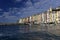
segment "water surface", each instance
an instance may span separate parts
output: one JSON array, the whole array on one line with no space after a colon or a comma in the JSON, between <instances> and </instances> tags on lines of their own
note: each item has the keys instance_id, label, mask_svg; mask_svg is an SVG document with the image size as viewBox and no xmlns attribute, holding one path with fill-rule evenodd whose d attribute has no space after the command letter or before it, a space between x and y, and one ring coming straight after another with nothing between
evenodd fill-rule
<instances>
[{"instance_id":1,"label":"water surface","mask_svg":"<svg viewBox=\"0 0 60 40\"><path fill-rule=\"evenodd\" d=\"M13 25L5 26L7 25L3 26L0 25L0 40L60 40L60 37L56 36L57 35L47 33L47 31L46 27L42 26L42 27L39 25L31 25L33 26L27 25Z\"/></svg>"}]
</instances>

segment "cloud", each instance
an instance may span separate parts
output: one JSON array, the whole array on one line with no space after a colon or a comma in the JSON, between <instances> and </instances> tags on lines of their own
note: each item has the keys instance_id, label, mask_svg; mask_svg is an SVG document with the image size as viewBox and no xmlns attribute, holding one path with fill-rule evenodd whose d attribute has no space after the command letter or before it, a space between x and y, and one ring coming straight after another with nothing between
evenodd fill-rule
<instances>
[{"instance_id":1,"label":"cloud","mask_svg":"<svg viewBox=\"0 0 60 40\"><path fill-rule=\"evenodd\" d=\"M59 5L60 3L59 1L53 0L31 0L33 1L29 0L28 0L25 5L26 5L26 7L22 9L24 15L22 16L28 16L30 14L31 15L36 14L40 12L40 13L46 11L51 7L55 7Z\"/></svg>"},{"instance_id":2,"label":"cloud","mask_svg":"<svg viewBox=\"0 0 60 40\"><path fill-rule=\"evenodd\" d=\"M29 0L25 3L26 7L30 7L34 5L32 4L31 0Z\"/></svg>"},{"instance_id":3,"label":"cloud","mask_svg":"<svg viewBox=\"0 0 60 40\"><path fill-rule=\"evenodd\" d=\"M11 23L16 22L18 21L18 17L16 16L7 16L5 17L8 22L13 22Z\"/></svg>"},{"instance_id":4,"label":"cloud","mask_svg":"<svg viewBox=\"0 0 60 40\"><path fill-rule=\"evenodd\" d=\"M12 13L15 11L11 12L9 11L8 12L4 12L3 16L5 16L5 18L14 17L15 17L15 15L11 15L9 14L14 14L16 13Z\"/></svg>"},{"instance_id":5,"label":"cloud","mask_svg":"<svg viewBox=\"0 0 60 40\"><path fill-rule=\"evenodd\" d=\"M41 13L42 11L46 11L44 9L48 10L47 9L49 8L46 8L48 6L43 3L48 2L46 1L42 1L44 2L42 3L39 1L36 2L35 0L35 4L34 2L33 4L31 0L29 0L25 3L26 7L24 9L24 6L21 10L23 14L22 16L25 17L30 16L34 14ZM44 4L44 6L47 6L45 7L43 7L42 4Z\"/></svg>"},{"instance_id":6,"label":"cloud","mask_svg":"<svg viewBox=\"0 0 60 40\"><path fill-rule=\"evenodd\" d=\"M6 19L10 21L13 20L11 21L18 20L18 17L16 16L5 16Z\"/></svg>"},{"instance_id":7,"label":"cloud","mask_svg":"<svg viewBox=\"0 0 60 40\"><path fill-rule=\"evenodd\" d=\"M10 12L3 12L4 14L0 16L0 22L16 22L17 21L19 17L18 17L14 15L10 15Z\"/></svg>"},{"instance_id":8,"label":"cloud","mask_svg":"<svg viewBox=\"0 0 60 40\"><path fill-rule=\"evenodd\" d=\"M26 6L24 8L23 6L19 8L14 8L16 7L12 8L11 9L10 7L8 12L3 12L5 13L1 16L0 17L1 18L5 19L3 20L7 20L6 23L7 21L14 22L18 20L18 19L26 17L39 13L46 11L51 7L49 6L54 7L56 7L60 5L60 2L55 0L27 0L24 5ZM15 0L15 2L21 2L23 0Z\"/></svg>"},{"instance_id":9,"label":"cloud","mask_svg":"<svg viewBox=\"0 0 60 40\"><path fill-rule=\"evenodd\" d=\"M8 12L3 12L3 15L1 16L9 16L10 13Z\"/></svg>"},{"instance_id":10,"label":"cloud","mask_svg":"<svg viewBox=\"0 0 60 40\"><path fill-rule=\"evenodd\" d=\"M25 4L25 7L19 8L13 8L11 15L15 15L21 17L22 16L23 17L24 15L24 17L28 16L39 13L40 11L40 13L46 11L51 7L49 6L53 7L53 4L56 5L54 4L58 5L58 0L56 3L56 0L55 1L53 0L27 0ZM22 1L20 0L15 0L18 1ZM15 12L15 13L14 14L14 12ZM19 16L19 15L20 15L21 16Z\"/></svg>"},{"instance_id":11,"label":"cloud","mask_svg":"<svg viewBox=\"0 0 60 40\"><path fill-rule=\"evenodd\" d=\"M0 11L2 11L4 10L0 8Z\"/></svg>"},{"instance_id":12,"label":"cloud","mask_svg":"<svg viewBox=\"0 0 60 40\"><path fill-rule=\"evenodd\" d=\"M6 23L4 22L8 23L8 22L12 23L17 22L18 19L17 16L4 16L6 17L0 16L0 22Z\"/></svg>"},{"instance_id":13,"label":"cloud","mask_svg":"<svg viewBox=\"0 0 60 40\"><path fill-rule=\"evenodd\" d=\"M3 16L0 16L1 19Z\"/></svg>"}]
</instances>

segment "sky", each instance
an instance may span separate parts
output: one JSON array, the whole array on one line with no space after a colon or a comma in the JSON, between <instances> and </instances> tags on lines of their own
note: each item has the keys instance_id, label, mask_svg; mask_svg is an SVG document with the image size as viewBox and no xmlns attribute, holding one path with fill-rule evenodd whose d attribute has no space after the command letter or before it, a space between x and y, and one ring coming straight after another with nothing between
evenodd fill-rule
<instances>
[{"instance_id":1,"label":"sky","mask_svg":"<svg viewBox=\"0 0 60 40\"><path fill-rule=\"evenodd\" d=\"M6 23L10 22L14 23L18 21L16 20L20 20L18 19L26 17L36 14L41 13L48 10L50 7L55 8L60 6L60 0L0 0L0 23L3 22L1 23Z\"/></svg>"}]
</instances>

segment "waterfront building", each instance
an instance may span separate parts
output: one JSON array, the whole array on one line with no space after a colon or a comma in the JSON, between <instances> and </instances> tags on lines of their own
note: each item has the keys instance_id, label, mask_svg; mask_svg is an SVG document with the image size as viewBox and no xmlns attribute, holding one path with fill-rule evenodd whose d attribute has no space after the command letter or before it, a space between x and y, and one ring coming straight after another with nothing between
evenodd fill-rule
<instances>
[{"instance_id":1,"label":"waterfront building","mask_svg":"<svg viewBox=\"0 0 60 40\"><path fill-rule=\"evenodd\" d=\"M60 9L56 9L56 13L57 11L56 15L56 19L57 23L60 23Z\"/></svg>"},{"instance_id":2,"label":"waterfront building","mask_svg":"<svg viewBox=\"0 0 60 40\"><path fill-rule=\"evenodd\" d=\"M45 12L41 14L41 19L42 23L47 23L47 13Z\"/></svg>"},{"instance_id":3,"label":"waterfront building","mask_svg":"<svg viewBox=\"0 0 60 40\"><path fill-rule=\"evenodd\" d=\"M41 23L41 14L36 14L38 15L34 15L34 22L38 24Z\"/></svg>"},{"instance_id":4,"label":"waterfront building","mask_svg":"<svg viewBox=\"0 0 60 40\"><path fill-rule=\"evenodd\" d=\"M41 14L42 19L41 23L44 23L44 13Z\"/></svg>"},{"instance_id":5,"label":"waterfront building","mask_svg":"<svg viewBox=\"0 0 60 40\"><path fill-rule=\"evenodd\" d=\"M52 8L49 9L50 18L50 22L53 22L52 18L53 14L52 16L53 12L52 14Z\"/></svg>"},{"instance_id":6,"label":"waterfront building","mask_svg":"<svg viewBox=\"0 0 60 40\"><path fill-rule=\"evenodd\" d=\"M37 24L38 20L38 17L39 19L38 15L32 15L34 16L30 16L30 20L29 18L30 22L35 23L36 22Z\"/></svg>"},{"instance_id":7,"label":"waterfront building","mask_svg":"<svg viewBox=\"0 0 60 40\"><path fill-rule=\"evenodd\" d=\"M32 22L32 17L30 15L29 20L29 22Z\"/></svg>"},{"instance_id":8,"label":"waterfront building","mask_svg":"<svg viewBox=\"0 0 60 40\"><path fill-rule=\"evenodd\" d=\"M53 13L55 13L55 23L60 23L60 9L58 8L54 8L56 9L52 9Z\"/></svg>"},{"instance_id":9,"label":"waterfront building","mask_svg":"<svg viewBox=\"0 0 60 40\"><path fill-rule=\"evenodd\" d=\"M34 17L35 18L34 14L32 17L31 15L31 22L34 22L35 21Z\"/></svg>"},{"instance_id":10,"label":"waterfront building","mask_svg":"<svg viewBox=\"0 0 60 40\"><path fill-rule=\"evenodd\" d=\"M44 12L44 23L47 23L47 12Z\"/></svg>"},{"instance_id":11,"label":"waterfront building","mask_svg":"<svg viewBox=\"0 0 60 40\"><path fill-rule=\"evenodd\" d=\"M50 8L47 12L47 23L53 22L52 21L52 8Z\"/></svg>"},{"instance_id":12,"label":"waterfront building","mask_svg":"<svg viewBox=\"0 0 60 40\"><path fill-rule=\"evenodd\" d=\"M19 21L19 23L24 23L24 19L22 17Z\"/></svg>"},{"instance_id":13,"label":"waterfront building","mask_svg":"<svg viewBox=\"0 0 60 40\"><path fill-rule=\"evenodd\" d=\"M56 12L54 11L52 11L52 22L55 22L56 20Z\"/></svg>"},{"instance_id":14,"label":"waterfront building","mask_svg":"<svg viewBox=\"0 0 60 40\"><path fill-rule=\"evenodd\" d=\"M42 19L41 21L42 17L41 14L38 14L37 17L37 23L41 23Z\"/></svg>"},{"instance_id":15,"label":"waterfront building","mask_svg":"<svg viewBox=\"0 0 60 40\"><path fill-rule=\"evenodd\" d=\"M38 15L34 15L34 22L38 23L36 22L38 22L38 17L39 19Z\"/></svg>"},{"instance_id":16,"label":"waterfront building","mask_svg":"<svg viewBox=\"0 0 60 40\"><path fill-rule=\"evenodd\" d=\"M57 16L58 14L58 23L60 23L60 11L59 9Z\"/></svg>"},{"instance_id":17,"label":"waterfront building","mask_svg":"<svg viewBox=\"0 0 60 40\"><path fill-rule=\"evenodd\" d=\"M24 19L23 17L22 22L25 23L25 18Z\"/></svg>"},{"instance_id":18,"label":"waterfront building","mask_svg":"<svg viewBox=\"0 0 60 40\"><path fill-rule=\"evenodd\" d=\"M45 12L38 14L36 14L32 16L25 18L20 19L19 22L20 23L25 23L31 22L35 23L33 22L38 23L52 23L50 22L60 23L60 8L57 8L53 9L51 8Z\"/></svg>"},{"instance_id":19,"label":"waterfront building","mask_svg":"<svg viewBox=\"0 0 60 40\"><path fill-rule=\"evenodd\" d=\"M24 18L24 23L28 23L28 19L29 21L28 17L26 18Z\"/></svg>"},{"instance_id":20,"label":"waterfront building","mask_svg":"<svg viewBox=\"0 0 60 40\"><path fill-rule=\"evenodd\" d=\"M35 15L28 17L29 22L36 23L40 23L41 21L41 14L36 14L38 15Z\"/></svg>"},{"instance_id":21,"label":"waterfront building","mask_svg":"<svg viewBox=\"0 0 60 40\"><path fill-rule=\"evenodd\" d=\"M50 14L48 9L47 14L47 22L50 22Z\"/></svg>"},{"instance_id":22,"label":"waterfront building","mask_svg":"<svg viewBox=\"0 0 60 40\"><path fill-rule=\"evenodd\" d=\"M18 23L22 23L22 19L20 19L19 18Z\"/></svg>"}]
</instances>

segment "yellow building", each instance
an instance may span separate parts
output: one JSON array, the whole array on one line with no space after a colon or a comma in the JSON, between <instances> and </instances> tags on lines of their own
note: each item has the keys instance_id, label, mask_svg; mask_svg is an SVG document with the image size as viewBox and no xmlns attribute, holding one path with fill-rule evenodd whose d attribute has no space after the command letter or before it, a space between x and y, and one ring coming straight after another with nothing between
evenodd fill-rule
<instances>
[{"instance_id":1,"label":"yellow building","mask_svg":"<svg viewBox=\"0 0 60 40\"><path fill-rule=\"evenodd\" d=\"M56 20L56 12L54 11L52 11L52 22L55 22Z\"/></svg>"},{"instance_id":2,"label":"yellow building","mask_svg":"<svg viewBox=\"0 0 60 40\"><path fill-rule=\"evenodd\" d=\"M35 15L31 16L31 21L34 22L34 20L35 16L33 16Z\"/></svg>"},{"instance_id":3,"label":"yellow building","mask_svg":"<svg viewBox=\"0 0 60 40\"><path fill-rule=\"evenodd\" d=\"M51 22L60 23L60 9L59 8L55 8L55 9L50 8L50 9L43 13L37 14L34 15L29 17L20 19L19 23L22 23L31 22L44 23L50 23Z\"/></svg>"},{"instance_id":4,"label":"yellow building","mask_svg":"<svg viewBox=\"0 0 60 40\"><path fill-rule=\"evenodd\" d=\"M55 9L50 8L49 11L50 15L49 13L50 17L50 22L60 23L60 9L59 8L55 8Z\"/></svg>"},{"instance_id":5,"label":"yellow building","mask_svg":"<svg viewBox=\"0 0 60 40\"><path fill-rule=\"evenodd\" d=\"M58 17L57 13L59 13L54 9L50 8L47 12L47 22L57 22L58 21Z\"/></svg>"},{"instance_id":6,"label":"yellow building","mask_svg":"<svg viewBox=\"0 0 60 40\"><path fill-rule=\"evenodd\" d=\"M60 23L60 10L59 9L55 9L57 10L56 13L57 11L56 16L56 22L59 23Z\"/></svg>"},{"instance_id":7,"label":"yellow building","mask_svg":"<svg viewBox=\"0 0 60 40\"><path fill-rule=\"evenodd\" d=\"M38 15L32 15L34 16L30 16L30 22L34 22L32 23L37 22L38 22L38 17L39 19Z\"/></svg>"},{"instance_id":8,"label":"yellow building","mask_svg":"<svg viewBox=\"0 0 60 40\"><path fill-rule=\"evenodd\" d=\"M58 23L60 23L60 9L58 12Z\"/></svg>"},{"instance_id":9,"label":"yellow building","mask_svg":"<svg viewBox=\"0 0 60 40\"><path fill-rule=\"evenodd\" d=\"M41 23L42 19L41 21L42 17L41 14L38 14L37 17L37 22L40 23Z\"/></svg>"},{"instance_id":10,"label":"yellow building","mask_svg":"<svg viewBox=\"0 0 60 40\"><path fill-rule=\"evenodd\" d=\"M29 18L27 17L28 18L24 18L24 23L28 23L29 22Z\"/></svg>"},{"instance_id":11,"label":"yellow building","mask_svg":"<svg viewBox=\"0 0 60 40\"><path fill-rule=\"evenodd\" d=\"M36 24L41 23L41 14L36 14L38 15L34 15L34 22L38 23Z\"/></svg>"},{"instance_id":12,"label":"yellow building","mask_svg":"<svg viewBox=\"0 0 60 40\"><path fill-rule=\"evenodd\" d=\"M53 12L55 12L55 17L54 15L55 19L55 23L60 23L60 9L58 8L52 9Z\"/></svg>"},{"instance_id":13,"label":"yellow building","mask_svg":"<svg viewBox=\"0 0 60 40\"><path fill-rule=\"evenodd\" d=\"M38 15L33 15L33 18L34 22L38 20Z\"/></svg>"},{"instance_id":14,"label":"yellow building","mask_svg":"<svg viewBox=\"0 0 60 40\"><path fill-rule=\"evenodd\" d=\"M36 14L34 15L29 17L29 21L31 22L40 23L41 21L41 14Z\"/></svg>"}]
</instances>

